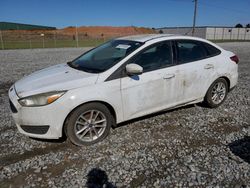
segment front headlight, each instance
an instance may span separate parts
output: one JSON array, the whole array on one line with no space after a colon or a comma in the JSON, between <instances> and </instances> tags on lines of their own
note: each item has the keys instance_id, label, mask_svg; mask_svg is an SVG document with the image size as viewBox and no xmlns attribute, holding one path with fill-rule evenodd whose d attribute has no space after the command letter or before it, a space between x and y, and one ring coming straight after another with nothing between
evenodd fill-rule
<instances>
[{"instance_id":1,"label":"front headlight","mask_svg":"<svg viewBox=\"0 0 250 188\"><path fill-rule=\"evenodd\" d=\"M18 100L21 105L24 106L29 107L42 106L47 105L52 103L62 96L66 91L52 91L54 92L43 93L35 95L22 98Z\"/></svg>"}]
</instances>

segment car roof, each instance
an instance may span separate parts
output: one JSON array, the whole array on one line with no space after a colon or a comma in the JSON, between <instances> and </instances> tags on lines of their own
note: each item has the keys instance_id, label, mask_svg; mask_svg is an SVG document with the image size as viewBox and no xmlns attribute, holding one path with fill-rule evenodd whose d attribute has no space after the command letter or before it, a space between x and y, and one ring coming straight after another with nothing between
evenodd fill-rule
<instances>
[{"instance_id":1,"label":"car roof","mask_svg":"<svg viewBox=\"0 0 250 188\"><path fill-rule=\"evenodd\" d=\"M164 40L172 39L176 39L193 40L205 42L221 50L224 50L221 47L213 43L212 42L202 38L190 36L185 35L169 34L144 34L142 35L134 35L122 37L115 39L116 40L128 40L133 41L146 43L147 42L152 42Z\"/></svg>"},{"instance_id":2,"label":"car roof","mask_svg":"<svg viewBox=\"0 0 250 188\"><path fill-rule=\"evenodd\" d=\"M210 43L210 42L204 39L197 37L189 36L185 35L169 34L143 34L141 35L134 35L122 37L115 39L118 40L127 40L141 42L145 42L155 40L159 41L159 39L165 40L168 39L183 39L196 40L205 42Z\"/></svg>"},{"instance_id":3,"label":"car roof","mask_svg":"<svg viewBox=\"0 0 250 188\"><path fill-rule=\"evenodd\" d=\"M117 38L117 40L128 40L140 42L147 42L147 41L160 38L165 37L179 36L180 35L170 34L144 34L140 35L134 35L128 36Z\"/></svg>"}]
</instances>

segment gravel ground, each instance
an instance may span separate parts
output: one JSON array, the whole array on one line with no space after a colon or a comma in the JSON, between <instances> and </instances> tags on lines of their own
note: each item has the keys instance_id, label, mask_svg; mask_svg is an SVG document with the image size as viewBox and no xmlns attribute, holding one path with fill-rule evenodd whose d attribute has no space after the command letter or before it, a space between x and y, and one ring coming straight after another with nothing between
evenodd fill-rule
<instances>
[{"instance_id":1,"label":"gravel ground","mask_svg":"<svg viewBox=\"0 0 250 188\"><path fill-rule=\"evenodd\" d=\"M81 54L86 48L43 49L25 50L8 50L0 51L0 172L0 187L80 187L91 186L94 178L106 182L107 187L229 187L250 187L250 75L250 43L220 43L221 46L238 54L240 58L239 71L239 82L237 87L231 92L223 105L216 109L209 109L197 105L193 105L169 111L163 112L124 124L111 131L111 135L102 142L90 147L75 147L63 139L50 141L44 140L32 139L18 133L10 114L7 93L8 88L16 81L25 75L51 65L66 62Z\"/></svg>"}]
</instances>

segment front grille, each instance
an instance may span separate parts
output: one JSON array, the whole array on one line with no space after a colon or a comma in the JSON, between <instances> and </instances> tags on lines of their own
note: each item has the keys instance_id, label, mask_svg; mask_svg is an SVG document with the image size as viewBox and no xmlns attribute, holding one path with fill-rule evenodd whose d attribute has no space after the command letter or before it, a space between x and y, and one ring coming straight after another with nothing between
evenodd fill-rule
<instances>
[{"instance_id":1,"label":"front grille","mask_svg":"<svg viewBox=\"0 0 250 188\"><path fill-rule=\"evenodd\" d=\"M10 106L10 110L11 108L12 113L17 113L18 112L15 106L14 105L11 101L12 100L9 100Z\"/></svg>"},{"instance_id":2,"label":"front grille","mask_svg":"<svg viewBox=\"0 0 250 188\"><path fill-rule=\"evenodd\" d=\"M48 131L49 127L48 125L36 126L24 125L20 125L20 126L25 132L35 134L46 134Z\"/></svg>"}]
</instances>

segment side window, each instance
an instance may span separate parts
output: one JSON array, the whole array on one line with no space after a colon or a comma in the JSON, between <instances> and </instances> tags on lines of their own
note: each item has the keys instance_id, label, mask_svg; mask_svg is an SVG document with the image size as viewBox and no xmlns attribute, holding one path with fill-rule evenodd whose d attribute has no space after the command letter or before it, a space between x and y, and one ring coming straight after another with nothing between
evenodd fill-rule
<instances>
[{"instance_id":1,"label":"side window","mask_svg":"<svg viewBox=\"0 0 250 188\"><path fill-rule=\"evenodd\" d=\"M215 47L207 43L203 43L203 44L207 50L208 52L208 57L210 57L218 55L222 52L221 51Z\"/></svg>"},{"instance_id":2,"label":"side window","mask_svg":"<svg viewBox=\"0 0 250 188\"><path fill-rule=\"evenodd\" d=\"M161 42L147 48L134 57L129 63L134 63L139 65L143 67L143 72L147 72L155 70L172 65L173 61L172 60L172 52L171 43L168 41L164 41L166 42Z\"/></svg>"},{"instance_id":3,"label":"side window","mask_svg":"<svg viewBox=\"0 0 250 188\"><path fill-rule=\"evenodd\" d=\"M207 57L207 51L201 43L197 41L185 40L178 40L177 42L176 40L177 48L177 57L178 63L186 63L203 59Z\"/></svg>"}]
</instances>

